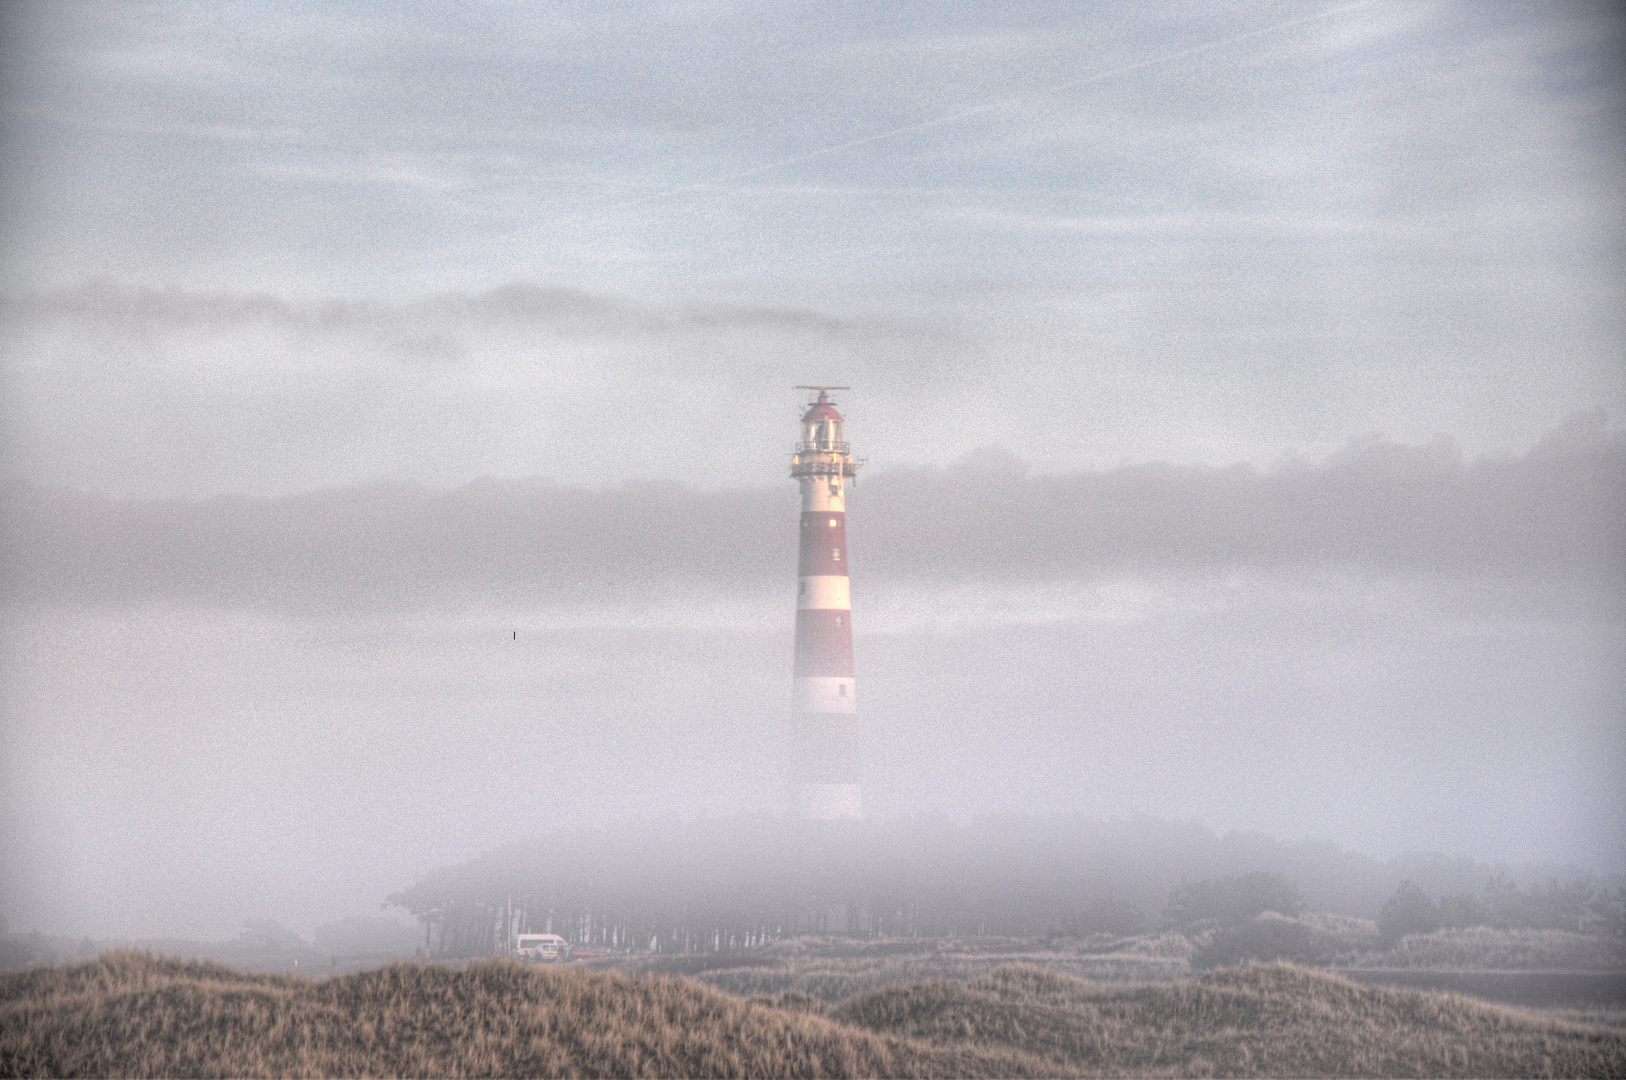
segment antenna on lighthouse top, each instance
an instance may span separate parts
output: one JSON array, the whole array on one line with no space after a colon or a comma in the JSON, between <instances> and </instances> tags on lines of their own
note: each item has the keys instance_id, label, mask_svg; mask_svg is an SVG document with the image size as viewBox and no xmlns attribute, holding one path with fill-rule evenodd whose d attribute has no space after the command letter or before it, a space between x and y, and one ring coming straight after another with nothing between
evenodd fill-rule
<instances>
[{"instance_id":1,"label":"antenna on lighthouse top","mask_svg":"<svg viewBox=\"0 0 1626 1080\"><path fill-rule=\"evenodd\" d=\"M823 401L827 400L827 392L834 390L846 390L852 388L849 386L841 386L799 385L794 388L811 390L820 392L818 400Z\"/></svg>"}]
</instances>

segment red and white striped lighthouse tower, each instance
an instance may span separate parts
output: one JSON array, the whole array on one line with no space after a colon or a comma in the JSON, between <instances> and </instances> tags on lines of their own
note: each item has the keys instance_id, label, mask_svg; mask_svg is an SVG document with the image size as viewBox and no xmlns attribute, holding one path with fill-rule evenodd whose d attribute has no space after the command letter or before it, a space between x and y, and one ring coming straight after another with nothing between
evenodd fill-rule
<instances>
[{"instance_id":1,"label":"red and white striped lighthouse tower","mask_svg":"<svg viewBox=\"0 0 1626 1080\"><path fill-rule=\"evenodd\" d=\"M857 819L862 810L852 640L849 562L845 529L845 491L858 466L843 435L843 420L827 393L847 387L803 386L819 394L801 418L801 439L793 458L791 473L801 486L799 577L794 669L795 705L790 743L790 774L796 813L805 820Z\"/></svg>"}]
</instances>

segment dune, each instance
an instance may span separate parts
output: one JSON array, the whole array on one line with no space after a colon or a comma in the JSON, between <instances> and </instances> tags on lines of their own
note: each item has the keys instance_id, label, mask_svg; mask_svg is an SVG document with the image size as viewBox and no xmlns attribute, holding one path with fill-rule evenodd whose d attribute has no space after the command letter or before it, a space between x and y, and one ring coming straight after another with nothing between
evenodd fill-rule
<instances>
[{"instance_id":1,"label":"dune","mask_svg":"<svg viewBox=\"0 0 1626 1080\"><path fill-rule=\"evenodd\" d=\"M1449 995L1369 987L1287 965L1228 969L1185 983L1101 984L1015 964L969 981L936 980L864 993L832 1006L798 993L748 1001L686 980L489 960L466 965L406 964L322 979L242 973L221 965L119 951L87 962L0 975L0 1073L7 1075L168 1076L556 1076L947 1077L1089 1075L1138 1076L1626 1076L1626 1032L1556 1022Z\"/></svg>"}]
</instances>

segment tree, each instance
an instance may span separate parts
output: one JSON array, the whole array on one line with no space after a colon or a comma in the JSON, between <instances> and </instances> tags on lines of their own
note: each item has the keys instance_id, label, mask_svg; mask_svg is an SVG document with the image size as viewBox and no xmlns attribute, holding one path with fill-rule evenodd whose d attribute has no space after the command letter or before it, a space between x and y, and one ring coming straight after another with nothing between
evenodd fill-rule
<instances>
[{"instance_id":1,"label":"tree","mask_svg":"<svg viewBox=\"0 0 1626 1080\"><path fill-rule=\"evenodd\" d=\"M1256 871L1247 874L1184 884L1171 892L1165 916L1165 922L1173 928L1182 929L1206 926L1231 927L1238 926L1267 911L1291 917L1301 914L1303 902L1296 885L1282 875Z\"/></svg>"},{"instance_id":2,"label":"tree","mask_svg":"<svg viewBox=\"0 0 1626 1080\"><path fill-rule=\"evenodd\" d=\"M237 937L237 942L246 949L258 952L273 952L296 951L308 948L307 943L291 930L274 920L245 920L244 931Z\"/></svg>"},{"instance_id":3,"label":"tree","mask_svg":"<svg viewBox=\"0 0 1626 1080\"><path fill-rule=\"evenodd\" d=\"M1440 927L1441 920L1439 908L1415 882L1408 879L1401 882L1394 895L1384 904L1377 921L1379 929L1384 937L1393 941L1410 934L1433 932Z\"/></svg>"},{"instance_id":4,"label":"tree","mask_svg":"<svg viewBox=\"0 0 1626 1080\"><path fill-rule=\"evenodd\" d=\"M1465 928L1485 925L1488 920L1488 913L1485 905L1472 896L1462 895L1442 896L1438 903L1439 925L1443 928Z\"/></svg>"},{"instance_id":5,"label":"tree","mask_svg":"<svg viewBox=\"0 0 1626 1080\"><path fill-rule=\"evenodd\" d=\"M1606 888L1599 892L1588 905L1587 922L1595 931L1616 936L1626 937L1626 888L1618 888L1612 891Z\"/></svg>"},{"instance_id":6,"label":"tree","mask_svg":"<svg viewBox=\"0 0 1626 1080\"><path fill-rule=\"evenodd\" d=\"M1304 964L1323 962L1329 950L1326 943L1302 923L1290 919L1265 916L1235 927L1223 928L1213 932L1207 943L1193 953L1189 961L1194 969L1204 970L1253 962L1287 961Z\"/></svg>"}]
</instances>

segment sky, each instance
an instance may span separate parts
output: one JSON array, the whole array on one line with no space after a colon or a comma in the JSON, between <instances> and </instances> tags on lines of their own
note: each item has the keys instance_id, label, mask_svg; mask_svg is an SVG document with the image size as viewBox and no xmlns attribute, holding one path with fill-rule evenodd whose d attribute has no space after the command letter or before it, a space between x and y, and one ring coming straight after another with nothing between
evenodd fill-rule
<instances>
[{"instance_id":1,"label":"sky","mask_svg":"<svg viewBox=\"0 0 1626 1080\"><path fill-rule=\"evenodd\" d=\"M0 442L6 616L0 638L0 914L49 932L228 936L253 917L302 926L366 910L425 871L521 836L626 816L717 815L779 807L775 729L789 705L796 490L787 473L802 383L835 383L864 469L850 503L855 625L869 812L1149 814L1336 843L1383 857L1408 849L1626 871L1626 440L1623 18L1612 5L1372 1L1363 3L1021 4L9 4L0 13Z\"/></svg>"}]
</instances>

